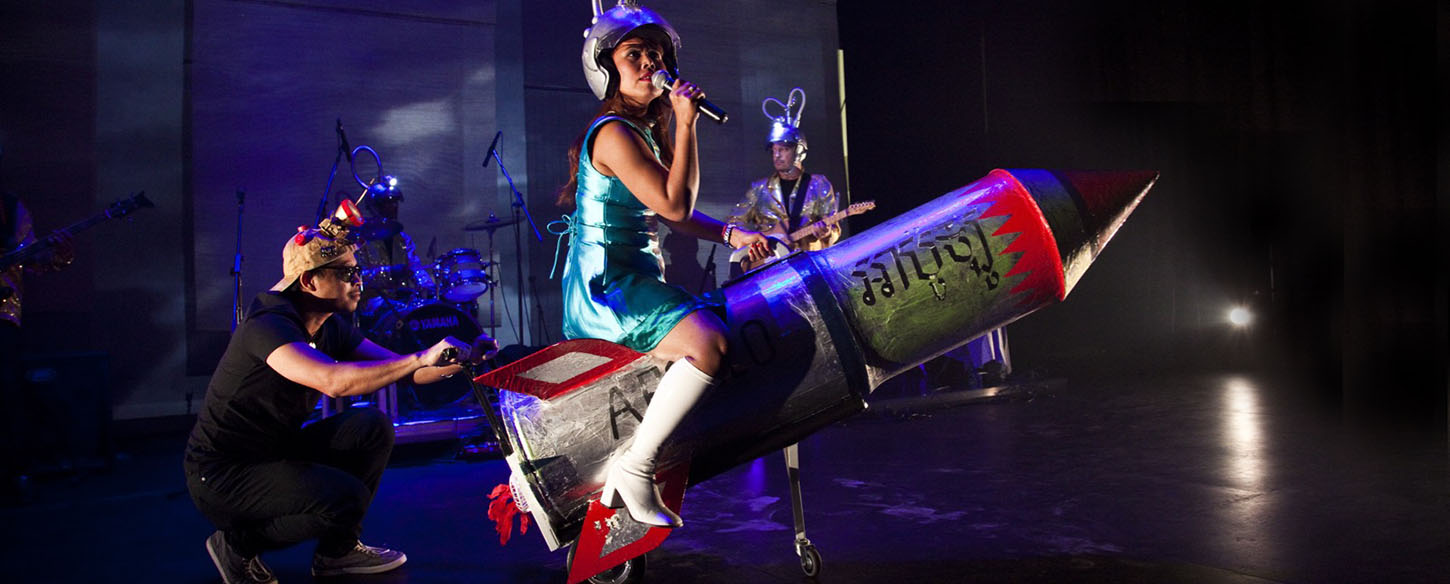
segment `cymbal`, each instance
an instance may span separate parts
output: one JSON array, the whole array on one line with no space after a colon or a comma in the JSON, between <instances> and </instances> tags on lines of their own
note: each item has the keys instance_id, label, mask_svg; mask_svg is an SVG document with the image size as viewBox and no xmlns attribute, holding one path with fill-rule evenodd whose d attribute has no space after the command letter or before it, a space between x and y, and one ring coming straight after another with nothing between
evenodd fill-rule
<instances>
[{"instance_id":1,"label":"cymbal","mask_svg":"<svg viewBox=\"0 0 1450 584\"><path fill-rule=\"evenodd\" d=\"M366 240L378 240L397 235L403 231L403 226L400 221L380 218L367 219L362 226L351 229L351 232L355 237Z\"/></svg>"},{"instance_id":2,"label":"cymbal","mask_svg":"<svg viewBox=\"0 0 1450 584\"><path fill-rule=\"evenodd\" d=\"M508 219L500 219L495 216L490 216L488 219L472 222L466 225L462 230L469 231L493 231L500 228L518 223L519 219L510 218Z\"/></svg>"}]
</instances>

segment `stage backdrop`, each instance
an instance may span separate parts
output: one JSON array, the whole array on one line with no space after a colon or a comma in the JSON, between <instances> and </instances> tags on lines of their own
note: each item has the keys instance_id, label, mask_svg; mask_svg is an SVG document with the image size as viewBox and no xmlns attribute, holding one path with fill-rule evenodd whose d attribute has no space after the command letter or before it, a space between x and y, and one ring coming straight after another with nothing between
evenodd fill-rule
<instances>
[{"instance_id":1,"label":"stage backdrop","mask_svg":"<svg viewBox=\"0 0 1450 584\"><path fill-rule=\"evenodd\" d=\"M159 207L127 227L96 236L91 263L61 275L82 285L52 288L80 299L88 285L97 288L97 303L38 300L41 322L79 331L88 341L77 344L58 334L37 335L36 351L99 349L110 354L116 418L135 418L194 413L230 332L234 288L230 271L239 240L245 300L279 278L279 247L296 226L313 223L336 153L335 121L341 118L352 146L369 145L380 154L385 172L398 176L406 198L399 214L424 259L457 248L474 248L495 261L494 332L505 343L543 344L559 340L558 282L547 279L556 244L544 226L559 216L553 192L566 181L565 151L598 106L580 73L579 52L591 15L589 3L509 0L463 3L426 0L403 3L375 1L149 0L140 10L98 5L70 40L94 46L94 88L68 104L81 140L94 128L97 188L105 194L79 193L66 208L75 214L144 187ZM800 86L810 94L803 123L812 145L808 168L845 185L837 76L836 16L834 3L748 1L709 6L674 0L649 3L674 23L684 39L681 69L732 114L727 126L701 122L702 210L721 216L755 179L770 171L764 139L769 127L759 103ZM714 278L703 268L713 246L673 237L666 244L672 276L691 289L712 288L728 274L723 248L716 253ZM510 227L489 236L461 228L492 213L508 219L513 196L497 164L482 166L489 143L501 129L500 153L543 238L522 223L519 248ZM345 160L333 181L328 206L361 190ZM378 171L366 155L356 165L364 180ZM488 295L479 300L482 324L490 322ZM237 191L246 193L239 238Z\"/></svg>"},{"instance_id":2,"label":"stage backdrop","mask_svg":"<svg viewBox=\"0 0 1450 584\"><path fill-rule=\"evenodd\" d=\"M337 151L336 122L340 118L352 146L368 145L379 154L384 172L398 177L405 196L399 217L426 259L430 246L438 255L459 247L477 247L477 241L460 229L469 220L487 215L498 194L479 168L495 125L494 41L496 25L493 3L420 2L402 6L389 2L313 2L291 3L204 1L193 3L189 68L189 186L193 243L186 289L189 308L188 373L205 375L211 368L231 326L233 282L229 275L236 244L237 190L246 192L241 242L245 299L278 280L281 243L301 225L313 225ZM356 198L362 189L345 157L333 180L328 212L343 197ZM379 174L373 159L365 151L356 158L356 173L366 180Z\"/></svg>"}]
</instances>

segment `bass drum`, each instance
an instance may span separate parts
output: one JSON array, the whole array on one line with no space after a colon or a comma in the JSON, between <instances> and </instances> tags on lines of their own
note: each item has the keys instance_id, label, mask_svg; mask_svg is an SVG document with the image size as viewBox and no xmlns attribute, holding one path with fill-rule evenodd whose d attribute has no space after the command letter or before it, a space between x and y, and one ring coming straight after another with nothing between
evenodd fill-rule
<instances>
[{"instance_id":1,"label":"bass drum","mask_svg":"<svg viewBox=\"0 0 1450 584\"><path fill-rule=\"evenodd\" d=\"M482 330L472 315L452 305L434 302L406 306L383 314L371 328L368 337L400 355L425 350L450 335L463 343L470 343L481 334ZM408 419L455 407L476 407L466 375L457 375L431 384L418 385L405 378L397 382L396 397L399 417Z\"/></svg>"}]
</instances>

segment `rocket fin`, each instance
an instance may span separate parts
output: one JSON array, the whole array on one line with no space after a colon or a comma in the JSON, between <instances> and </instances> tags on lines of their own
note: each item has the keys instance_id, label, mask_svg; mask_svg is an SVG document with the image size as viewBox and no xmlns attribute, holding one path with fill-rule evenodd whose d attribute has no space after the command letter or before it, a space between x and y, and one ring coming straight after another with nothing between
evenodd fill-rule
<instances>
[{"instance_id":1,"label":"rocket fin","mask_svg":"<svg viewBox=\"0 0 1450 584\"><path fill-rule=\"evenodd\" d=\"M590 504L573 552L567 584L577 584L657 548L673 529L642 524L633 520L625 508L613 509L603 506L596 497ZM660 482L661 494L666 506L678 514L681 510L684 491L689 477L689 463L682 462L661 471L657 477Z\"/></svg>"},{"instance_id":2,"label":"rocket fin","mask_svg":"<svg viewBox=\"0 0 1450 584\"><path fill-rule=\"evenodd\" d=\"M475 382L497 388L533 396L546 401L584 386L641 358L643 354L618 344L596 339L575 339L554 344L503 367L478 376Z\"/></svg>"}]
</instances>

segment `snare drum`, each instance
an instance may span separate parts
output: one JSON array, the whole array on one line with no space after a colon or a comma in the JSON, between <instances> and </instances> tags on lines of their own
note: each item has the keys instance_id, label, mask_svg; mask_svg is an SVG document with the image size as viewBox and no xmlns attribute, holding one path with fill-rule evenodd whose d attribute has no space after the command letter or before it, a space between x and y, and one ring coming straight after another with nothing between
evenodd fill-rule
<instances>
[{"instance_id":1,"label":"snare drum","mask_svg":"<svg viewBox=\"0 0 1450 584\"><path fill-rule=\"evenodd\" d=\"M474 301L488 290L489 278L486 269L488 264L482 261L479 252L473 249L459 247L435 259L435 272L441 299L455 303L465 303Z\"/></svg>"}]
</instances>

